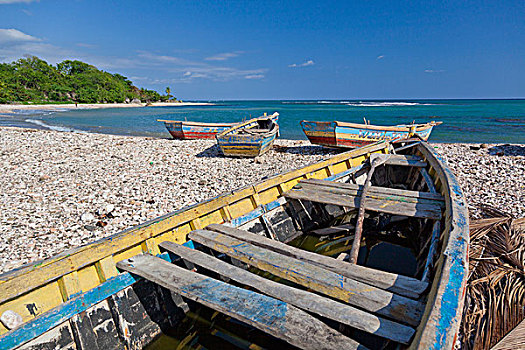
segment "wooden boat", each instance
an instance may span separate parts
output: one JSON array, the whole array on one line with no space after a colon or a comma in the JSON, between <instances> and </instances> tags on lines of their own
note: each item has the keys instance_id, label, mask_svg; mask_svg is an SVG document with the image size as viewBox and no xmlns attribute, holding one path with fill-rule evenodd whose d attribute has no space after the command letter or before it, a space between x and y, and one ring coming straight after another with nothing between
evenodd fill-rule
<instances>
[{"instance_id":1,"label":"wooden boat","mask_svg":"<svg viewBox=\"0 0 525 350\"><path fill-rule=\"evenodd\" d=\"M223 154L227 156L246 157L255 157L263 154L270 150L279 132L279 127L275 119L268 117L260 117L246 121L235 126L216 135L217 142Z\"/></svg>"},{"instance_id":2,"label":"wooden boat","mask_svg":"<svg viewBox=\"0 0 525 350\"><path fill-rule=\"evenodd\" d=\"M159 122L163 122L167 129L174 139L181 139L185 140L190 139L213 139L217 134L231 128L238 123L207 123L187 121L161 120L156 120ZM279 114L276 112L270 117L277 118ZM267 116L265 112L263 116Z\"/></svg>"},{"instance_id":3,"label":"wooden boat","mask_svg":"<svg viewBox=\"0 0 525 350\"><path fill-rule=\"evenodd\" d=\"M164 123L167 129L174 139L181 139L185 140L190 139L210 139L214 138L217 133L221 132L230 128L236 124L234 123L206 123L186 121L160 120L156 120Z\"/></svg>"},{"instance_id":4,"label":"wooden boat","mask_svg":"<svg viewBox=\"0 0 525 350\"><path fill-rule=\"evenodd\" d=\"M369 348L378 348L386 342L392 347L416 349L453 349L460 324L468 266L467 255L469 239L467 205L457 181L432 148L424 142L410 144L393 154L388 142L378 142L296 170L277 175L180 210L87 245L70 250L49 259L0 275L0 349L49 349L54 348L101 349L142 348L165 330L178 325L186 312L200 303L303 349L360 349L359 341ZM393 272L402 256L394 256L389 271L372 267L365 259L371 252L360 254L364 261L356 264L287 245L292 239L310 234L330 235L330 231L340 232L342 224L359 226L359 213L366 210L369 216L364 221L363 240L355 240L364 252L378 236L385 241L395 238L409 243L414 253L415 272L410 276ZM278 283L246 270L247 264L294 283L289 285ZM350 242L353 228L342 238Z\"/></svg>"},{"instance_id":5,"label":"wooden boat","mask_svg":"<svg viewBox=\"0 0 525 350\"><path fill-rule=\"evenodd\" d=\"M327 122L308 121L302 120L301 125L305 134L312 144L316 144L324 146L350 148L360 147L382 140L401 142L414 137L422 140L427 141L432 131L433 127L442 123L433 121L425 124L414 124L390 126L379 126L367 124L362 124L342 122L337 121Z\"/></svg>"}]
</instances>

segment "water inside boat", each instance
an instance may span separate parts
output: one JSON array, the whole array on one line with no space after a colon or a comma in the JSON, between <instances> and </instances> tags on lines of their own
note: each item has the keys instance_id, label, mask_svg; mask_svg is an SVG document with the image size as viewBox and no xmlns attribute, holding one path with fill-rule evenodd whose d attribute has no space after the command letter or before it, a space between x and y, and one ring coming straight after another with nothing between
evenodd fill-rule
<instances>
[{"instance_id":1,"label":"water inside boat","mask_svg":"<svg viewBox=\"0 0 525 350\"><path fill-rule=\"evenodd\" d=\"M147 350L188 349L241 349L245 350L270 349L298 349L279 339L226 315L196 303L189 301L188 305L192 311L187 312L185 317L180 323L178 327L167 330L145 349ZM380 230L379 219L371 215L364 223L366 229L371 235L365 234L360 247L358 264L385 271L412 277L416 275L417 267L416 252L411 248L407 238L400 236L399 230L402 226L398 224L395 228ZM287 243L291 246L319 254L336 258L350 252L353 240L352 231L348 230L347 234L304 234ZM380 338L347 326L337 325L334 321L323 319L325 323L335 327L372 349L380 348L385 349L395 348L395 344ZM249 271L266 278L283 284L306 290L305 287L256 268L249 267ZM216 278L221 278L216 274L206 271L209 276ZM341 226L353 229L353 225Z\"/></svg>"}]
</instances>

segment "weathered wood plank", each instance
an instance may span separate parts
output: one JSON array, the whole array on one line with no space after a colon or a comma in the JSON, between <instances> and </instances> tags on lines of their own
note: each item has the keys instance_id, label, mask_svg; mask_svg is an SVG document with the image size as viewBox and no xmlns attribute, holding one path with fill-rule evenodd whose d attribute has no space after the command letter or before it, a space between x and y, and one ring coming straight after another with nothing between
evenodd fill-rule
<instances>
[{"instance_id":1,"label":"weathered wood plank","mask_svg":"<svg viewBox=\"0 0 525 350\"><path fill-rule=\"evenodd\" d=\"M422 142L423 141L415 141L415 142L407 144L407 145L400 147L395 149L395 152L399 152L403 150L405 150L412 147L416 146Z\"/></svg>"},{"instance_id":2,"label":"weathered wood plank","mask_svg":"<svg viewBox=\"0 0 525 350\"><path fill-rule=\"evenodd\" d=\"M493 350L516 350L525 348L525 320L521 322L504 337L490 349Z\"/></svg>"},{"instance_id":3,"label":"weathered wood plank","mask_svg":"<svg viewBox=\"0 0 525 350\"><path fill-rule=\"evenodd\" d=\"M189 271L150 255L144 254L122 261L117 264L119 268L140 276L171 290L183 296L244 322L302 349L360 349L364 348L356 342L332 329L320 321L301 310L285 302L247 290Z\"/></svg>"},{"instance_id":4,"label":"weathered wood plank","mask_svg":"<svg viewBox=\"0 0 525 350\"><path fill-rule=\"evenodd\" d=\"M290 246L286 244L249 232L217 224L211 224L206 229L215 231L264 248L269 249L278 253L321 266L334 272L358 281L386 290L402 295L413 298L418 298L426 289L429 284L414 278L391 273L362 266L348 263L315 253L310 252Z\"/></svg>"},{"instance_id":5,"label":"weathered wood plank","mask_svg":"<svg viewBox=\"0 0 525 350\"><path fill-rule=\"evenodd\" d=\"M234 266L204 253L172 242L162 242L161 247L192 263L254 288L265 294L279 299L295 306L350 326L403 344L408 344L415 331L410 327L373 315L350 306L312 293L272 281L240 268Z\"/></svg>"},{"instance_id":6,"label":"weathered wood plank","mask_svg":"<svg viewBox=\"0 0 525 350\"><path fill-rule=\"evenodd\" d=\"M425 168L421 168L420 171L420 173L424 179L426 183L430 193L438 194L437 193L432 177L429 174Z\"/></svg>"},{"instance_id":7,"label":"weathered wood plank","mask_svg":"<svg viewBox=\"0 0 525 350\"><path fill-rule=\"evenodd\" d=\"M422 303L351 279L314 264L292 258L219 233L201 230L196 230L189 233L189 238L214 250L218 251L245 263L329 296L333 297L359 307L416 327L420 320L424 306Z\"/></svg>"},{"instance_id":8,"label":"weathered wood plank","mask_svg":"<svg viewBox=\"0 0 525 350\"><path fill-rule=\"evenodd\" d=\"M427 192L407 190L392 188L377 186L370 186L369 193L379 195L407 197L407 201L411 198L418 199L424 199L441 202L444 202L444 198L442 195L435 192ZM324 188L334 188L348 191L348 194L355 195L360 195L364 186L349 183L345 183L316 179L306 179L299 182L298 188L309 188L313 189ZM420 169L421 173L426 172L426 170Z\"/></svg>"},{"instance_id":9,"label":"weathered wood plank","mask_svg":"<svg viewBox=\"0 0 525 350\"><path fill-rule=\"evenodd\" d=\"M417 203L405 202L396 197L379 199L368 196L365 205L365 209L373 211L405 216L414 217L434 219L440 219L442 215L441 208L439 205L432 203ZM360 202L359 197L343 194L331 193L318 190L303 189L299 190L292 189L284 194L285 197L294 199L307 200L314 202L335 205L352 208L358 208Z\"/></svg>"},{"instance_id":10,"label":"weathered wood plank","mask_svg":"<svg viewBox=\"0 0 525 350\"><path fill-rule=\"evenodd\" d=\"M406 166L421 167L423 168L427 166L427 163L423 161L421 157L409 155L394 155L392 154L386 162L385 164L388 165Z\"/></svg>"},{"instance_id":11,"label":"weathered wood plank","mask_svg":"<svg viewBox=\"0 0 525 350\"><path fill-rule=\"evenodd\" d=\"M339 234L347 233L355 228L355 226L351 224L342 224L344 225L334 226L318 229L308 232L310 233L322 236L328 235Z\"/></svg>"},{"instance_id":12,"label":"weathered wood plank","mask_svg":"<svg viewBox=\"0 0 525 350\"><path fill-rule=\"evenodd\" d=\"M436 258L436 253L438 248L441 232L441 228L440 221L435 221L433 227L431 235L431 242L424 268L424 271L422 276L422 280L428 282L430 278L430 270L434 267L434 263Z\"/></svg>"}]
</instances>

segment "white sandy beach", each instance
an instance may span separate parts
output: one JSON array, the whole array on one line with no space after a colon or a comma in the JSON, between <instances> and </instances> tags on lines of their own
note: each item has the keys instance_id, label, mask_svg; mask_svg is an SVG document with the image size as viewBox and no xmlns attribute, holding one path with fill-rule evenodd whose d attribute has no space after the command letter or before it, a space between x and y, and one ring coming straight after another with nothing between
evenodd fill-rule
<instances>
[{"instance_id":1,"label":"white sandy beach","mask_svg":"<svg viewBox=\"0 0 525 350\"><path fill-rule=\"evenodd\" d=\"M0 170L5 175L0 178L2 191L0 204L0 272L5 272L26 263L46 258L70 248L88 243L200 201L251 183L262 178L327 158L336 151L312 145L305 141L278 140L273 150L257 159L222 158L214 140L181 141L177 140L81 133L2 127L0 131ZM525 145L491 146L487 149L471 150L468 144L433 144L457 175L468 199L471 215L476 215L476 205L490 204L520 216L524 216L525 188L522 181L525 170Z\"/></svg>"},{"instance_id":2,"label":"white sandy beach","mask_svg":"<svg viewBox=\"0 0 525 350\"><path fill-rule=\"evenodd\" d=\"M191 102L156 102L148 105L144 103L119 103L97 104L44 104L0 104L0 114L10 114L20 110L33 110L56 111L75 109L91 109L114 108L131 108L151 106L158 107L167 107L198 106L211 105L211 103Z\"/></svg>"}]
</instances>

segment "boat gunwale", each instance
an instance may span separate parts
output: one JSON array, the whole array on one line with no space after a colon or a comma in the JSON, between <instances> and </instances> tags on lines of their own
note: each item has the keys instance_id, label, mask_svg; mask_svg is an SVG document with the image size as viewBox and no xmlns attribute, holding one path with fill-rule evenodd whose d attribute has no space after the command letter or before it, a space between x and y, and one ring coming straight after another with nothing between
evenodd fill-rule
<instances>
[{"instance_id":1,"label":"boat gunwale","mask_svg":"<svg viewBox=\"0 0 525 350\"><path fill-rule=\"evenodd\" d=\"M382 150L388 152L389 144L382 140L358 149L350 150L316 163L264 178L251 184L221 194L217 196L188 206L116 233L85 245L69 249L47 259L27 264L7 272L0 274L0 305L54 281L71 272L75 271L143 243L148 239L154 237L209 213L268 189L335 164ZM94 250L99 254L91 254L78 264L72 262L76 256L80 256L90 250ZM53 271L49 277L41 277L43 269ZM153 226L164 223L166 228L159 229ZM19 285L21 279L26 283ZM197 208L203 209L197 212Z\"/></svg>"},{"instance_id":2,"label":"boat gunwale","mask_svg":"<svg viewBox=\"0 0 525 350\"><path fill-rule=\"evenodd\" d=\"M411 124L395 125L388 125L380 126L382 125L363 124L346 122L342 122L335 120L330 122L328 121L301 120L301 125L304 131L303 123L327 124L328 125L334 123L335 128L336 126L344 127L356 129L364 129L384 131L391 131L406 132L411 131L411 128L416 127L416 131L424 131L430 128L438 125L443 124L443 122L437 121L431 121L427 123L409 125Z\"/></svg>"},{"instance_id":3,"label":"boat gunwale","mask_svg":"<svg viewBox=\"0 0 525 350\"><path fill-rule=\"evenodd\" d=\"M423 131L433 127L438 124L434 121L422 124L406 125L400 126L402 125L390 126L383 126L367 124L352 123L348 122L343 122L335 121L335 125L341 127L361 129L367 129L383 131L410 132L413 127L415 127L415 131Z\"/></svg>"},{"instance_id":4,"label":"boat gunwale","mask_svg":"<svg viewBox=\"0 0 525 350\"><path fill-rule=\"evenodd\" d=\"M334 123L334 126L345 127L359 129L366 129L382 131L410 132L412 127L416 127L415 131L423 131L427 130L432 127L442 124L442 121L433 121L426 123L409 125L383 126L368 124L363 124L347 122L335 121L330 122L328 121L312 121L302 120L300 123L304 130L303 123L318 123L329 124Z\"/></svg>"},{"instance_id":5,"label":"boat gunwale","mask_svg":"<svg viewBox=\"0 0 525 350\"><path fill-rule=\"evenodd\" d=\"M467 205L463 193L455 176L442 159L425 141L416 146L427 161L433 168L441 180L443 190L449 192L447 196L442 193L446 200L445 224L440 251L435 266L435 273L428 296L426 308L410 349L439 349L444 348L453 349L459 331L462 315L468 272L469 220Z\"/></svg>"},{"instance_id":6,"label":"boat gunwale","mask_svg":"<svg viewBox=\"0 0 525 350\"><path fill-rule=\"evenodd\" d=\"M263 117L253 118L244 122L238 124L228 129L216 134L216 139L219 141L226 142L226 137L234 135L238 137L247 138L258 139L261 143L265 139L273 136L277 134L279 130L279 124L273 120L272 116L265 116ZM258 120L269 120L273 123L274 127L266 132L259 134L251 134L241 135L237 133L246 126Z\"/></svg>"},{"instance_id":7,"label":"boat gunwale","mask_svg":"<svg viewBox=\"0 0 525 350\"><path fill-rule=\"evenodd\" d=\"M163 120L157 119L157 122L162 122L166 124L177 124L191 126L202 126L207 127L205 126L216 127L232 127L239 123L213 123L199 122L187 121L167 120Z\"/></svg>"}]
</instances>

